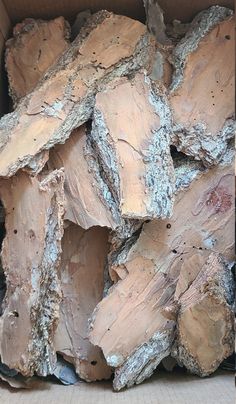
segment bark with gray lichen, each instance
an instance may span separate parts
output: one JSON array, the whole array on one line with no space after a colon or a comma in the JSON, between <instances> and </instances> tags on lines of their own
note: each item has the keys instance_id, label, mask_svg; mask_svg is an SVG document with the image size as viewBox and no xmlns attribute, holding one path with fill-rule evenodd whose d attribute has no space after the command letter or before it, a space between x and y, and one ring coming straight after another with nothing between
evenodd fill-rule
<instances>
[{"instance_id":1,"label":"bark with gray lichen","mask_svg":"<svg viewBox=\"0 0 236 404\"><path fill-rule=\"evenodd\" d=\"M118 226L123 227L124 221L135 220L143 221L149 219L170 217L174 199L175 183L173 163L170 153L169 136L171 125L171 118L170 113L165 95L160 88L153 90L149 78L144 74L139 73L131 80L124 78L111 82L104 91L97 94L91 131L88 136L88 146L92 155L97 157L90 163L93 168L100 192L105 204L112 214Z\"/></svg>"},{"instance_id":2,"label":"bark with gray lichen","mask_svg":"<svg viewBox=\"0 0 236 404\"><path fill-rule=\"evenodd\" d=\"M177 195L173 215L170 219L154 221L145 223L136 241L129 244L127 250L123 247L119 254L113 256L112 267L113 280L119 280L110 290L95 309L91 322L90 340L96 345L101 347L108 364L115 367L114 388L118 390L139 382L150 376L158 364L164 357L169 355L175 335L175 329L178 322L178 313L181 297L195 279L213 250L221 253L231 262L234 256L233 249L233 170L231 165L201 171L197 170L196 176L188 188L184 187ZM156 336L163 337L162 343L157 343ZM220 343L221 335L219 335L216 344ZM108 315L112 306L112 316Z\"/></svg>"},{"instance_id":3,"label":"bark with gray lichen","mask_svg":"<svg viewBox=\"0 0 236 404\"><path fill-rule=\"evenodd\" d=\"M234 60L233 56L234 42L234 21L232 10L218 6L213 6L202 12L195 17L186 34L177 45L173 51L172 60L174 71L169 93L169 101L173 116L173 128L172 143L181 151L203 162L206 166L218 164L226 151L228 141L234 137L236 126L234 115Z\"/></svg>"},{"instance_id":4,"label":"bark with gray lichen","mask_svg":"<svg viewBox=\"0 0 236 404\"><path fill-rule=\"evenodd\" d=\"M193 281L188 290L183 293L179 299L180 307L178 317L176 338L172 348L171 354L181 366L185 366L191 373L196 374L202 377L207 376L214 372L223 360L232 354L234 350L234 316L233 312L234 294L233 278L230 266L220 254L212 253L194 281Z\"/></svg>"},{"instance_id":5,"label":"bark with gray lichen","mask_svg":"<svg viewBox=\"0 0 236 404\"><path fill-rule=\"evenodd\" d=\"M33 92L23 98L14 112L3 117L0 123L0 176L6 177L11 176L19 169L31 164L35 157L43 151L49 149L58 143L64 143L74 129L86 122L92 115L96 94L99 89L103 88L113 79L136 71L143 67L149 67L150 62L154 48L154 40L148 33L145 26L139 22L124 16L119 16L105 11L101 11L91 16L81 30L78 36L69 48L60 58L57 64L46 73ZM116 40L111 40L114 35Z\"/></svg>"},{"instance_id":6,"label":"bark with gray lichen","mask_svg":"<svg viewBox=\"0 0 236 404\"><path fill-rule=\"evenodd\" d=\"M28 18L17 24L13 30L13 37L6 41L6 46L5 63L8 76L9 86L9 92L13 100L15 107L21 98L33 90L45 73L58 59L61 54L69 47L70 29L69 24L62 16L50 21L38 20Z\"/></svg>"},{"instance_id":7,"label":"bark with gray lichen","mask_svg":"<svg viewBox=\"0 0 236 404\"><path fill-rule=\"evenodd\" d=\"M56 359L56 355L52 340L59 318L59 306L61 298L60 282L58 276L58 269L60 261L61 247L61 240L63 233L64 195L63 191L64 179L63 170L58 170L41 179L31 178L25 172L20 172L10 180L0 180L0 196L5 208L8 213L5 222L6 232L1 255L3 268L6 278L7 292L4 300L0 322L1 338L0 349L1 361L12 369L19 371L22 375L31 376L35 373L44 376L52 373Z\"/></svg>"}]
</instances>

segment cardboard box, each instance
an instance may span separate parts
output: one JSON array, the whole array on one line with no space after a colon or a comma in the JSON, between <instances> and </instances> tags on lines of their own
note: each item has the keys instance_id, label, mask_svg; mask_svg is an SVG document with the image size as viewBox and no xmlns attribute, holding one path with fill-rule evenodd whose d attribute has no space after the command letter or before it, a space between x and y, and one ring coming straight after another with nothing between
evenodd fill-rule
<instances>
[{"instance_id":1,"label":"cardboard box","mask_svg":"<svg viewBox=\"0 0 236 404\"><path fill-rule=\"evenodd\" d=\"M97 403L148 403L152 404L165 403L212 403L233 403L233 375L220 373L209 379L202 380L194 376L159 374L155 376L142 385L127 391L116 394L112 392L111 383L79 384L78 386L68 387L54 385L50 388L47 384L44 390L29 392L12 393L9 388L0 386L0 402L11 403L23 403L44 401L46 403L86 403L90 404ZM142 0L40 0L0 0L0 56L1 60L0 67L0 115L9 111L6 76L4 72L4 47L5 41L11 34L12 26L23 19L29 17L49 19L62 15L72 23L78 11L89 9L93 12L103 9L126 15L144 22L145 14ZM233 0L159 0L160 5L164 11L167 23L176 18L184 22L190 21L201 10L216 4L233 8L234 4Z\"/></svg>"}]
</instances>

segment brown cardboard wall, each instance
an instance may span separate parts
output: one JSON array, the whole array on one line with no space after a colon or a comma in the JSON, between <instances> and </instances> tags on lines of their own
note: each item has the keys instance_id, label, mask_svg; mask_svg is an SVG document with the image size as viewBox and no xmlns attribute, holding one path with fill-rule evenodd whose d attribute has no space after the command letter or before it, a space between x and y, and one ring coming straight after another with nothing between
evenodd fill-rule
<instances>
[{"instance_id":1,"label":"brown cardboard wall","mask_svg":"<svg viewBox=\"0 0 236 404\"><path fill-rule=\"evenodd\" d=\"M8 97L3 95L7 93L7 84L6 75L4 71L4 48L5 40L8 38L11 26L11 23L2 0L0 0L0 116L4 113L6 113L8 109Z\"/></svg>"},{"instance_id":2,"label":"brown cardboard wall","mask_svg":"<svg viewBox=\"0 0 236 404\"><path fill-rule=\"evenodd\" d=\"M33 17L50 18L62 15L72 22L78 12L86 9L90 9L93 12L103 9L117 13L126 15L144 21L145 17L143 2L142 0L69 0L40 0L36 1L28 0L4 0L5 5L12 22L14 23L26 17Z\"/></svg>"},{"instance_id":3,"label":"brown cardboard wall","mask_svg":"<svg viewBox=\"0 0 236 404\"><path fill-rule=\"evenodd\" d=\"M93 12L97 11L101 9L105 9L129 16L144 21L145 19L143 0L40 0L36 1L30 0L3 0L12 22L14 23L28 16L34 17L49 18L61 15L63 15L70 20L73 20L78 12L82 10L89 9ZM159 0L159 3L165 13L165 18L168 22L174 19L178 19L182 21L190 21L197 12L212 5L218 4L233 8L234 4L234 0Z\"/></svg>"}]
</instances>

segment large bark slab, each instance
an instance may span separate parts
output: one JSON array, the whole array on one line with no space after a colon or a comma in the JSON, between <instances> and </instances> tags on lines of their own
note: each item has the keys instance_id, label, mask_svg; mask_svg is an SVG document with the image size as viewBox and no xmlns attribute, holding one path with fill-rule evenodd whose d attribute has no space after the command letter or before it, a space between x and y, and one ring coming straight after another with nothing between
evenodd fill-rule
<instances>
[{"instance_id":1,"label":"large bark slab","mask_svg":"<svg viewBox=\"0 0 236 404\"><path fill-rule=\"evenodd\" d=\"M120 16L102 11L90 17L71 47L60 57L58 64L48 71L33 92L24 98L13 113L4 116L0 122L0 175L5 177L13 175L19 169L33 162L37 167L37 155L45 149L49 149L57 143L64 143L74 129L86 122L91 116L97 91L114 78L129 74L143 67L148 67L154 49L155 41L147 32L145 26L141 23L124 16ZM36 155L36 164L34 159Z\"/></svg>"},{"instance_id":2,"label":"large bark slab","mask_svg":"<svg viewBox=\"0 0 236 404\"><path fill-rule=\"evenodd\" d=\"M200 272L189 288L179 299L180 307L178 316L177 335L175 343L172 349L172 354L182 366L183 365L193 373L203 376L207 376L215 371L223 360L232 354L234 350L234 315L232 305L234 301L233 279L230 267L219 254L212 253Z\"/></svg>"},{"instance_id":3,"label":"large bark slab","mask_svg":"<svg viewBox=\"0 0 236 404\"><path fill-rule=\"evenodd\" d=\"M197 159L201 159L206 165L217 164L224 154L227 147L227 141L234 136L236 128L234 117L234 31L235 25L231 10L216 5L199 14L193 21L189 30L173 51L173 63L175 71L170 89L169 101L173 114L174 134L172 140L179 150Z\"/></svg>"},{"instance_id":4,"label":"large bark slab","mask_svg":"<svg viewBox=\"0 0 236 404\"><path fill-rule=\"evenodd\" d=\"M101 181L101 172L106 186L110 192L105 192L105 187L100 188L101 196L109 209L111 209L114 217L118 223L122 219L135 219L143 220L161 217L170 217L172 210L175 178L172 159L170 154L169 135L171 125L170 113L165 96L159 88L157 93L152 90L150 82L144 74L139 73L131 80L124 78L113 81L104 91L97 93L92 128L88 139L97 159L97 165L94 169L97 182Z\"/></svg>"},{"instance_id":5,"label":"large bark slab","mask_svg":"<svg viewBox=\"0 0 236 404\"><path fill-rule=\"evenodd\" d=\"M101 349L92 345L88 339L88 320L98 302L102 299L104 286L104 270L105 262L108 250L108 230L95 227L86 231L80 227L74 224L70 224L65 230L62 245L61 275L62 299L60 314L60 320L55 339L56 350L75 365L76 371L81 378L87 381L106 379L110 378L111 374L111 370L107 365L103 355Z\"/></svg>"},{"instance_id":6,"label":"large bark slab","mask_svg":"<svg viewBox=\"0 0 236 404\"><path fill-rule=\"evenodd\" d=\"M59 306L61 298L60 286L58 276L58 268L60 263L61 245L61 240L63 233L63 223L62 218L64 211L63 189L64 177L63 171L58 170L51 173L40 181L38 179L29 177L26 173L20 172L10 180L0 180L0 196L6 211L6 236L4 240L1 257L7 284L7 291L3 307L3 313L0 319L0 351L1 361L8 366L17 370L25 376L30 376L36 373L43 376L52 373L56 358L55 351L52 340L59 316Z\"/></svg>"},{"instance_id":7,"label":"large bark slab","mask_svg":"<svg viewBox=\"0 0 236 404\"><path fill-rule=\"evenodd\" d=\"M178 194L174 209L174 213L171 219L155 221L145 224L137 242L132 245L130 250L123 249L121 256L116 257L116 262L113 262L112 270L116 272L120 280L110 291L94 311L90 337L93 344L101 347L108 364L116 368L113 388L117 390L141 381L150 376L162 358L170 353L176 324L177 308L176 302L178 298L188 287L195 278L212 251L217 251L223 254L228 260L233 260L233 203L234 199L233 190L233 172L232 167L220 167L207 171L197 180L193 182L188 190ZM178 280L178 290L175 289Z\"/></svg>"},{"instance_id":8,"label":"large bark slab","mask_svg":"<svg viewBox=\"0 0 236 404\"><path fill-rule=\"evenodd\" d=\"M48 69L57 61L59 56L69 47L70 27L63 17L59 17L53 20L49 21L26 19L22 22L17 24L13 30L13 37L6 42L6 51L5 62L8 75L9 85L9 91L15 104L24 96L33 90Z\"/></svg>"},{"instance_id":9,"label":"large bark slab","mask_svg":"<svg viewBox=\"0 0 236 404\"><path fill-rule=\"evenodd\" d=\"M50 151L50 166L57 168L64 167L65 175L65 186L66 208L64 219L70 221L79 225L85 229L87 229L93 226L104 226L115 229L116 224L109 210L104 203L95 184L95 180L93 174L89 168L85 155L86 139L87 135L85 126L82 126L74 131L64 145L57 145Z\"/></svg>"}]
</instances>

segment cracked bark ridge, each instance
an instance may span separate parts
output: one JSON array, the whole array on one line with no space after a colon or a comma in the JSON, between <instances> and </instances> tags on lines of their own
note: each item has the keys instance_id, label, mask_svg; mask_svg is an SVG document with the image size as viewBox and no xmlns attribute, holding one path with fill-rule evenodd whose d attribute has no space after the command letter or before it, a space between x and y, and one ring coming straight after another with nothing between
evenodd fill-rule
<instances>
[{"instance_id":1,"label":"cracked bark ridge","mask_svg":"<svg viewBox=\"0 0 236 404\"><path fill-rule=\"evenodd\" d=\"M170 154L169 135L171 125L169 109L164 95L161 90L154 92L151 87L150 81L145 74L139 73L132 79L123 78L113 81L104 91L97 93L92 128L88 140L91 148L97 156L98 167L96 171L98 180L100 181L99 174L106 184L106 188L100 187L102 195L107 206L119 224L120 219L143 220L160 217L164 218L170 216L172 211L174 188L174 172L172 159Z\"/></svg>"},{"instance_id":2,"label":"cracked bark ridge","mask_svg":"<svg viewBox=\"0 0 236 404\"><path fill-rule=\"evenodd\" d=\"M180 365L183 365L193 373L203 377L209 375L215 371L223 360L232 354L234 349L234 315L232 306L234 301L233 279L230 267L220 254L212 253L196 278L185 293L179 298L180 308L178 318L177 335L176 340L172 349L172 354Z\"/></svg>"},{"instance_id":3,"label":"cracked bark ridge","mask_svg":"<svg viewBox=\"0 0 236 404\"><path fill-rule=\"evenodd\" d=\"M3 313L0 319L1 340L0 349L1 361L9 367L18 371L25 376L31 376L35 373L42 376L52 373L56 358L55 351L52 340L59 317L59 307L61 295L58 273L61 250L61 240L63 233L64 198L63 193L64 175L63 170L58 170L51 173L40 181L34 177L30 177L22 171L9 180L0 180L0 196L6 211L6 236L4 240L1 257L4 271L6 276L7 290L3 306Z\"/></svg>"},{"instance_id":4,"label":"cracked bark ridge","mask_svg":"<svg viewBox=\"0 0 236 404\"><path fill-rule=\"evenodd\" d=\"M88 339L88 320L98 302L102 299L104 284L104 267L108 249L108 230L97 227L93 227L87 231L74 224L70 224L65 230L62 245L61 276L60 274L63 299L61 305L59 325L55 337L55 345L58 352L63 355L65 359L74 364L79 377L87 381L93 381L111 378L111 369L107 365L103 355L101 349L92 345Z\"/></svg>"},{"instance_id":5,"label":"cracked bark ridge","mask_svg":"<svg viewBox=\"0 0 236 404\"><path fill-rule=\"evenodd\" d=\"M189 286L196 277L212 251L218 251L231 261L234 256L233 247L234 243L233 238L233 181L234 177L232 165L228 167L218 167L204 172L198 180L193 181L189 189L177 194L173 216L169 219L153 221L145 224L136 243L131 245L130 251L121 256L116 266L121 270L116 273L122 279L111 288L106 297L99 303L94 312L91 323L90 339L93 344L101 347L108 364L115 367L114 388L118 390L131 385L150 376L163 356L164 351L169 354L176 324L176 318L178 310L178 298ZM163 334L162 344L156 343L155 354L151 348L153 344L153 336ZM144 355L142 360L138 353L142 347L151 354ZM115 271L115 263L113 263L112 271ZM150 351L147 349L151 343Z\"/></svg>"},{"instance_id":6,"label":"cracked bark ridge","mask_svg":"<svg viewBox=\"0 0 236 404\"><path fill-rule=\"evenodd\" d=\"M6 42L6 49L5 62L9 83L9 91L15 105L23 97L34 89L49 67L50 67L57 61L59 57L69 46L70 30L69 24L62 16L50 21L36 20L28 18L17 24L13 30L13 37Z\"/></svg>"},{"instance_id":7,"label":"cracked bark ridge","mask_svg":"<svg viewBox=\"0 0 236 404\"><path fill-rule=\"evenodd\" d=\"M234 20L231 10L218 6L214 6L196 16L184 38L179 42L173 52L173 61L174 71L172 83L170 89L169 100L173 115L173 131L172 142L178 149L198 160L202 160L206 166L218 164L226 150L228 140L234 136L236 128L234 117Z\"/></svg>"},{"instance_id":8,"label":"cracked bark ridge","mask_svg":"<svg viewBox=\"0 0 236 404\"><path fill-rule=\"evenodd\" d=\"M52 147L58 143L64 143L74 129L86 122L92 115L96 92L114 78L129 74L143 67L149 67L155 44L155 40L148 33L145 26L141 23L124 16L115 15L104 10L91 16L69 49L62 55L57 64L48 71L33 92L23 98L14 112L3 117L0 123L0 176L6 177L11 176L19 169L31 164L37 154Z\"/></svg>"},{"instance_id":9,"label":"cracked bark ridge","mask_svg":"<svg viewBox=\"0 0 236 404\"><path fill-rule=\"evenodd\" d=\"M64 219L80 225L82 228L87 229L93 226L98 226L116 229L116 225L110 211L106 209L106 207L99 194L99 191L96 186L96 182L85 158L86 135L86 126L84 125L74 131L64 145L56 145L50 152L50 160L49 164L54 168L64 167L65 173L65 186L66 208Z\"/></svg>"}]
</instances>

